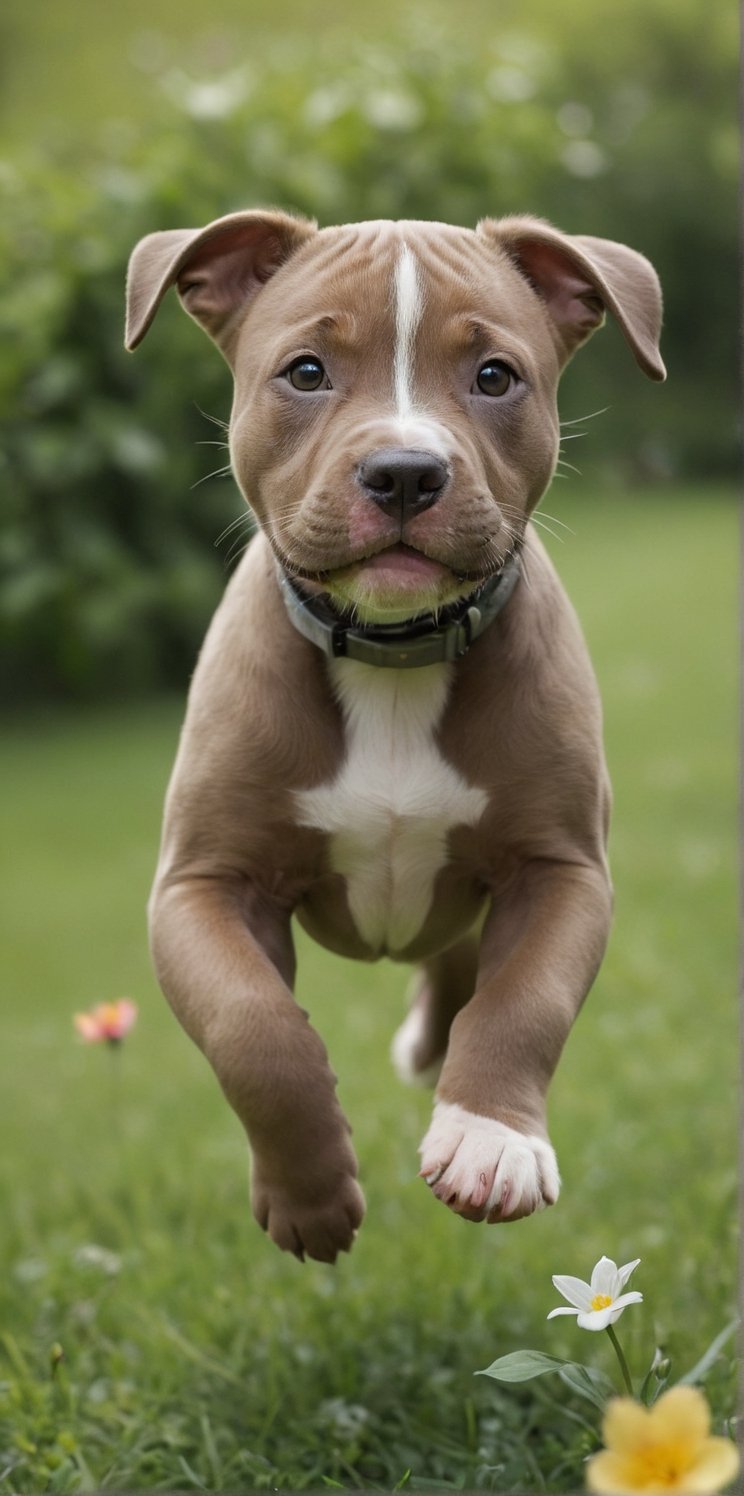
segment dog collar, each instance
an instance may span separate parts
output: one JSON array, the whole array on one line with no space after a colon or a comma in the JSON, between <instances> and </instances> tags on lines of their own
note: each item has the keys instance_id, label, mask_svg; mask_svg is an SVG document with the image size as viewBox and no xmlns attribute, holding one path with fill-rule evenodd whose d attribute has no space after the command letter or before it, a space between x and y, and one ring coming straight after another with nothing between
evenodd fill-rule
<instances>
[{"instance_id":1,"label":"dog collar","mask_svg":"<svg viewBox=\"0 0 744 1496\"><path fill-rule=\"evenodd\" d=\"M511 555L500 572L491 577L473 594L441 612L438 618L433 614L424 614L407 624L362 626L344 623L323 598L303 595L289 576L280 571L280 585L290 619L297 630L330 658L348 658L370 665L387 668L414 668L441 662L452 662L462 658L476 639L482 635L507 603L519 578L521 569L519 554Z\"/></svg>"}]
</instances>

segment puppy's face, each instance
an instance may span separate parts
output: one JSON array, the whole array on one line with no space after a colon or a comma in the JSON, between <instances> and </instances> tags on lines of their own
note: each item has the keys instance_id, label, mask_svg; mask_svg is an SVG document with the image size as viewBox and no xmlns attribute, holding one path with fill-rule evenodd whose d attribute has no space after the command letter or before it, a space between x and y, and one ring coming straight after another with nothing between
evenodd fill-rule
<instances>
[{"instance_id":1,"label":"puppy's face","mask_svg":"<svg viewBox=\"0 0 744 1496\"><path fill-rule=\"evenodd\" d=\"M658 347L662 303L656 274L643 256L613 241L568 235L533 217L484 220L475 232L432 222L381 221L324 229L282 213L248 209L196 230L168 230L148 235L132 252L128 282L127 346L134 348L144 336L168 287L176 283L184 306L222 349L236 380L229 444L235 475L285 571L368 621L399 621L457 600L502 566L552 476L558 451L557 382L565 362L611 310L643 371L655 379L665 378Z\"/></svg>"},{"instance_id":2,"label":"puppy's face","mask_svg":"<svg viewBox=\"0 0 744 1496\"><path fill-rule=\"evenodd\" d=\"M314 589L328 592L364 620L396 621L454 601L502 566L553 473L559 441L555 396L560 364L543 304L512 262L474 232L440 225L379 222L321 231L263 288L243 321L234 356L235 388L230 445L235 475L284 568Z\"/></svg>"}]
</instances>

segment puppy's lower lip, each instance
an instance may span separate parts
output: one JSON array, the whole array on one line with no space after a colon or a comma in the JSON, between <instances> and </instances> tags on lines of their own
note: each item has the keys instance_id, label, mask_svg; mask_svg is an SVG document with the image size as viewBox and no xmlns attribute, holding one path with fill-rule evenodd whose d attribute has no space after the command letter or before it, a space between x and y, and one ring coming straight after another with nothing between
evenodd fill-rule
<instances>
[{"instance_id":1,"label":"puppy's lower lip","mask_svg":"<svg viewBox=\"0 0 744 1496\"><path fill-rule=\"evenodd\" d=\"M361 570L378 573L386 573L401 581L411 580L416 582L438 580L452 575L451 570L443 564L407 546L395 545L357 563Z\"/></svg>"}]
</instances>

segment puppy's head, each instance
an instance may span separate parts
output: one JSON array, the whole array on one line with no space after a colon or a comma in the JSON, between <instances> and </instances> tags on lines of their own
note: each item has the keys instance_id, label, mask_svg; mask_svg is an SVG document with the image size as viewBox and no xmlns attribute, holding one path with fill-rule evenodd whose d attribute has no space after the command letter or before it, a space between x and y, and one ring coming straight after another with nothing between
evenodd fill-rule
<instances>
[{"instance_id":1,"label":"puppy's head","mask_svg":"<svg viewBox=\"0 0 744 1496\"><path fill-rule=\"evenodd\" d=\"M151 234L132 253L128 283L127 347L134 348L144 336L169 285L176 284L183 305L216 342L234 372L235 389L229 440L234 473L285 571L367 622L396 622L456 601L502 567L552 476L558 453L557 383L565 363L611 311L642 369L653 379L665 378L658 348L662 301L654 270L641 255L612 241L564 235L536 218L484 220L475 232L438 223L380 221L324 229L282 213L251 211L220 219L206 228Z\"/></svg>"}]
</instances>

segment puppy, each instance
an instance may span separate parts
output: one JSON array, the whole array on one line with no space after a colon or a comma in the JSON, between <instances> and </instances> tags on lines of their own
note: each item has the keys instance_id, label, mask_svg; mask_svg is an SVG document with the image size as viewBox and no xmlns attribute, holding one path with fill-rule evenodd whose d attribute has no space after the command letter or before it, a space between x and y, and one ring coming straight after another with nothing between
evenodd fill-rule
<instances>
[{"instance_id":1,"label":"puppy","mask_svg":"<svg viewBox=\"0 0 744 1496\"><path fill-rule=\"evenodd\" d=\"M378 221L328 228L276 211L245 211L195 229L151 233L133 251L128 280L127 347L142 341L169 286L218 347L235 375L229 446L233 471L259 528L225 593L199 658L167 801L161 853L150 909L152 951L160 983L182 1024L208 1058L251 1143L253 1213L281 1249L327 1262L350 1247L364 1212L356 1161L324 1046L294 999L293 918L328 950L366 961L386 956L418 967L414 1003L393 1044L395 1066L407 1078L436 1080L433 1119L421 1146L421 1176L437 1199L468 1221L511 1222L555 1201L560 1177L546 1127L546 1093L568 1031L600 965L610 924L611 894L605 851L610 801L596 685L575 615L528 519L554 475L560 438L555 392L564 364L611 312L644 373L662 380L660 286L647 260L619 243L562 233L534 217L483 220L475 231L432 222Z\"/></svg>"}]
</instances>

